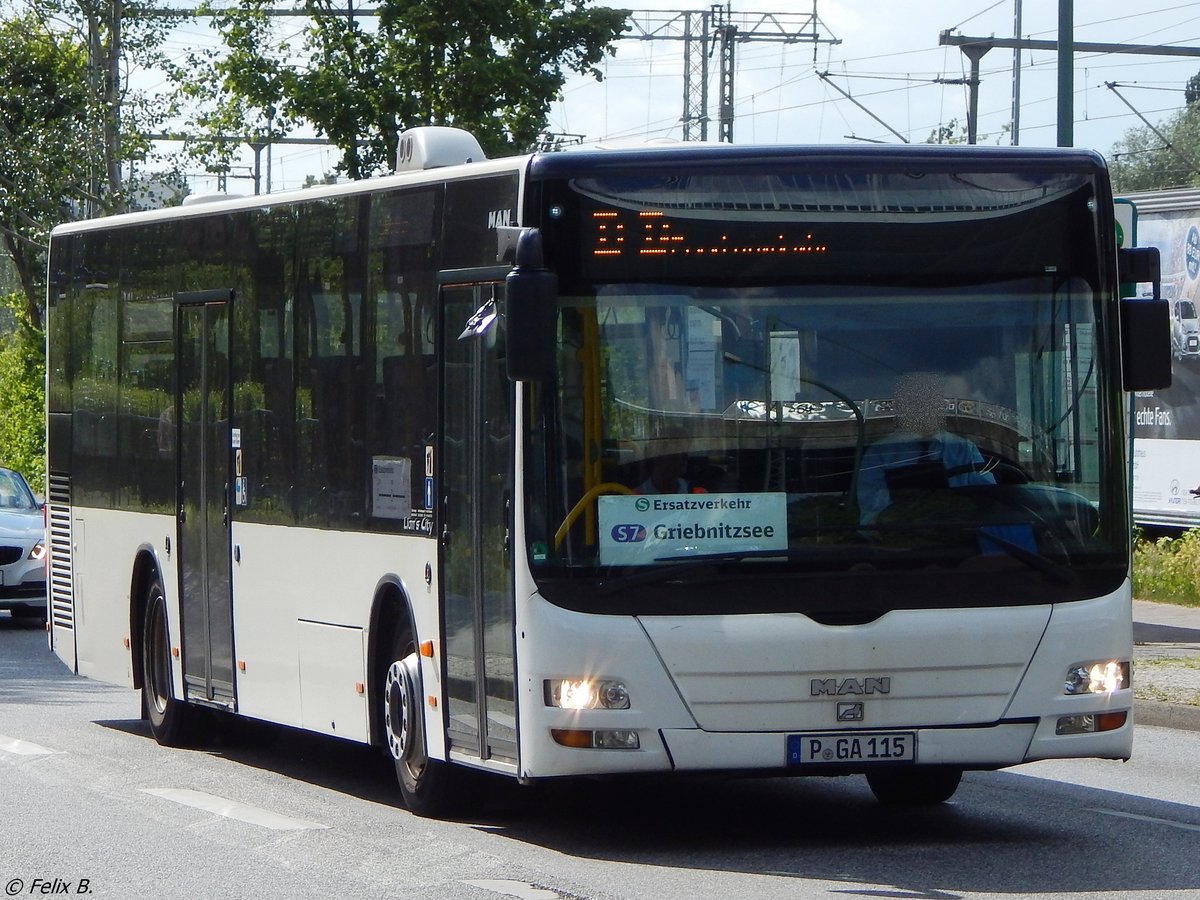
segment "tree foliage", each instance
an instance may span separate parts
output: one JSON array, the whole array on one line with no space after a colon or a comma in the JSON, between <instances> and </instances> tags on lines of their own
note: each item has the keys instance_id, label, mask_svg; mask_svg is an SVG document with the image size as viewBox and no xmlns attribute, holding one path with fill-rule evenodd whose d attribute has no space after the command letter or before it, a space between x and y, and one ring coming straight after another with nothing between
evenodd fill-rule
<instances>
[{"instance_id":1,"label":"tree foliage","mask_svg":"<svg viewBox=\"0 0 1200 900\"><path fill-rule=\"evenodd\" d=\"M46 234L51 226L64 218L63 202L87 179L88 157L80 146L79 123L86 108L86 49L45 28L33 15L0 22L0 234L25 297L28 317L35 323L40 322L40 296Z\"/></svg>"},{"instance_id":2,"label":"tree foliage","mask_svg":"<svg viewBox=\"0 0 1200 900\"><path fill-rule=\"evenodd\" d=\"M150 8L136 0L30 0L12 17L0 19L0 234L26 300L28 318L37 327L44 290L45 250L49 230L59 222L80 216L123 209L134 183L122 174L122 162L146 156L150 144L144 136L171 112L168 100L130 92L122 82L121 72L159 64L158 46L172 19L143 15Z\"/></svg>"},{"instance_id":3,"label":"tree foliage","mask_svg":"<svg viewBox=\"0 0 1200 900\"><path fill-rule=\"evenodd\" d=\"M27 305L22 293L0 296L0 319L8 326L0 330L0 410L0 463L22 472L37 492L44 489L44 376L45 366L43 332L29 320Z\"/></svg>"},{"instance_id":4,"label":"tree foliage","mask_svg":"<svg viewBox=\"0 0 1200 900\"><path fill-rule=\"evenodd\" d=\"M193 122L204 134L193 149L210 163L227 164L234 151L223 136L239 135L262 139L286 134L302 123L312 127L338 147L343 155L337 168L356 179L394 168L398 132L419 125L452 125L472 131L490 156L530 149L545 129L549 108L571 72L601 77L596 66L626 27L627 11L587 6L588 0L380 0L376 15L353 17L334 14L334 0L306 0L304 7L312 16L296 48L273 37L266 6L276 0L240 0L239 5L215 16L226 48L221 53L195 54L176 78L193 100L217 97L194 115Z\"/></svg>"},{"instance_id":5,"label":"tree foliage","mask_svg":"<svg viewBox=\"0 0 1200 900\"><path fill-rule=\"evenodd\" d=\"M1115 191L1123 193L1185 187L1200 187L1200 75L1190 78L1185 88L1185 106L1162 123L1131 129L1114 146L1110 155Z\"/></svg>"}]
</instances>

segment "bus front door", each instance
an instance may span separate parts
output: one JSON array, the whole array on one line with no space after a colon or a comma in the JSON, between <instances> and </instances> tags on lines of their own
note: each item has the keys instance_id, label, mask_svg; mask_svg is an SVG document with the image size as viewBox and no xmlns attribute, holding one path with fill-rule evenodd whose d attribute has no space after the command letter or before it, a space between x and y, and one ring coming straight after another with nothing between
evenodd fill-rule
<instances>
[{"instance_id":1,"label":"bus front door","mask_svg":"<svg viewBox=\"0 0 1200 900\"><path fill-rule=\"evenodd\" d=\"M177 541L184 683L187 698L228 707L234 707L233 645L230 542L231 441L230 420L229 325L231 290L182 293L177 296L177 342L178 378L176 407L178 462Z\"/></svg>"},{"instance_id":2,"label":"bus front door","mask_svg":"<svg viewBox=\"0 0 1200 900\"><path fill-rule=\"evenodd\" d=\"M494 315L505 287L502 281L443 287L442 358L445 364L442 393L443 436L440 449L441 557L450 748L472 757L516 762L514 675L514 610L511 553L513 439L512 386L506 375L501 317Z\"/></svg>"}]
</instances>

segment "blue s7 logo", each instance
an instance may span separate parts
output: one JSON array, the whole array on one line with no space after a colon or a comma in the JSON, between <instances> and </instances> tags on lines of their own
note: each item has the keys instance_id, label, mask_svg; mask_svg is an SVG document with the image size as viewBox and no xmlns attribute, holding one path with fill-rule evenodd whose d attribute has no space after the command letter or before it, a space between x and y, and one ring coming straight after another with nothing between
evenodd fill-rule
<instances>
[{"instance_id":1,"label":"blue s7 logo","mask_svg":"<svg viewBox=\"0 0 1200 900\"><path fill-rule=\"evenodd\" d=\"M618 524L613 527L611 531L612 538L615 542L622 543L630 543L641 542L646 539L646 530L644 526L639 524Z\"/></svg>"}]
</instances>

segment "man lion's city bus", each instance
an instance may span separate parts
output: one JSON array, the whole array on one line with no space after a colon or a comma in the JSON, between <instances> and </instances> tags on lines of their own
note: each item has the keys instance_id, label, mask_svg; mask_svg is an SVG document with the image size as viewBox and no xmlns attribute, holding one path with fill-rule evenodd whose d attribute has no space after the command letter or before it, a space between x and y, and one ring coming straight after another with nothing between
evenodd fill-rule
<instances>
[{"instance_id":1,"label":"man lion's city bus","mask_svg":"<svg viewBox=\"0 0 1200 900\"><path fill-rule=\"evenodd\" d=\"M75 673L140 689L153 737L166 746L197 741L234 714L378 746L393 758L405 804L430 816L461 799L466 769L532 781L568 776L660 773L864 774L880 801L937 803L951 797L964 773L1052 757L1128 758L1132 744L1130 534L1124 393L1170 380L1165 303L1119 300L1119 281L1153 281L1153 255L1118 251L1105 163L1090 151L996 148L675 146L584 150L489 161L467 133L438 127L403 134L400 173L383 179L66 224L52 232L48 276L48 462L52 647Z\"/></svg>"}]
</instances>

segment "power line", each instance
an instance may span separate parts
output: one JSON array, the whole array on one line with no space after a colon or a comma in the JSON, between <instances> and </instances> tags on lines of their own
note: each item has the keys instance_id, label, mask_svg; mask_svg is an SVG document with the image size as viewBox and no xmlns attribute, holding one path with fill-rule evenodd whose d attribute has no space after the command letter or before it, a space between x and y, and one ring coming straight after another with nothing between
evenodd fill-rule
<instances>
[{"instance_id":1,"label":"power line","mask_svg":"<svg viewBox=\"0 0 1200 900\"><path fill-rule=\"evenodd\" d=\"M996 48L1043 50L1053 51L1059 54L1059 85L1058 100L1059 146L1070 146L1073 142L1073 91L1071 86L1074 73L1073 60L1075 53L1123 54L1192 57L1200 57L1200 47L1183 46L1081 42L1073 41L1070 17L1071 0L1060 0L1060 17L1066 17L1065 21L1060 20L1060 41L1054 41L1017 38L971 37L951 34L948 30L940 33L939 44L958 47L971 62L969 113L968 111L968 141L975 144L979 80L979 62L986 53Z\"/></svg>"},{"instance_id":2,"label":"power line","mask_svg":"<svg viewBox=\"0 0 1200 900\"><path fill-rule=\"evenodd\" d=\"M635 13L628 18L633 34L627 39L654 41L665 40L684 42L683 140L690 140L696 125L700 141L707 140L709 119L708 108L709 58L718 51L720 89L718 123L718 140L732 143L734 114L735 44L757 41L789 44L811 41L814 49L814 60L819 43L840 44L840 39L820 36L815 0L810 14L763 12L733 13L728 0L724 7L716 3L705 11L666 11Z\"/></svg>"}]
</instances>

